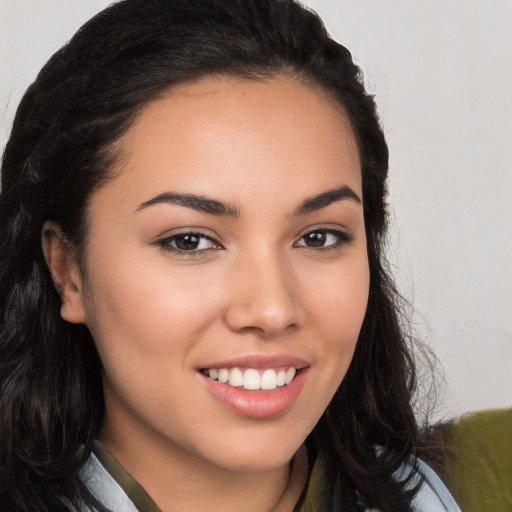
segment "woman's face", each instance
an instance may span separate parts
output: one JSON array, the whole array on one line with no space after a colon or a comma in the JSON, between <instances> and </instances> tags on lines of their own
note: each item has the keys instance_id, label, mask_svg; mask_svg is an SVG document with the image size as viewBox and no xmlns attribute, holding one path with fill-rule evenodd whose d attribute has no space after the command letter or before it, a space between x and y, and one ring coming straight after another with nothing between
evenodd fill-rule
<instances>
[{"instance_id":1,"label":"woman's face","mask_svg":"<svg viewBox=\"0 0 512 512\"><path fill-rule=\"evenodd\" d=\"M83 283L78 286L82 305L73 318L83 320L90 329L103 363L106 407L105 433L129 445L208 462L224 468L253 470L276 467L288 461L318 421L344 377L352 357L367 304L369 276L363 214L360 164L355 139L343 110L320 91L287 78L258 81L212 78L175 88L145 108L129 133L121 141L120 172L91 197Z\"/></svg>"}]
</instances>

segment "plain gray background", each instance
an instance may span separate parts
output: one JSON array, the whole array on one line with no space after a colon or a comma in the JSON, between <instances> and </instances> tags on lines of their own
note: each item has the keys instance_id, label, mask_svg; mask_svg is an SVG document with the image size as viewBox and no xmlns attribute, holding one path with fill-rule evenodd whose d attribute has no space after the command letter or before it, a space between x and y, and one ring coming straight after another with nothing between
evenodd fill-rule
<instances>
[{"instance_id":1,"label":"plain gray background","mask_svg":"<svg viewBox=\"0 0 512 512\"><path fill-rule=\"evenodd\" d=\"M446 385L435 417L450 417L467 411L512 406L512 16L511 0L310 0L306 3L319 12L337 40L348 47L364 70L367 88L376 95L391 154L391 201L393 213L392 240L389 253L402 293L414 304L417 331L434 349L445 372ZM0 0L0 145L3 149L18 100L45 61L67 40L84 21L111 2L107 0Z\"/></svg>"}]
</instances>

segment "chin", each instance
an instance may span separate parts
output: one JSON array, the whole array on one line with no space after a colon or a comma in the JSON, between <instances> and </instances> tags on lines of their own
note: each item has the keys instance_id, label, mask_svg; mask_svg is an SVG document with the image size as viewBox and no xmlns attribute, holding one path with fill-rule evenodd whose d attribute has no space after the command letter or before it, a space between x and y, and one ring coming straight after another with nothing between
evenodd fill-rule
<instances>
[{"instance_id":1,"label":"chin","mask_svg":"<svg viewBox=\"0 0 512 512\"><path fill-rule=\"evenodd\" d=\"M257 472L268 471L282 467L284 465L288 464L302 444L302 442L292 443L283 443L282 438L280 442L248 442L240 443L233 440L224 447L214 453L204 454L207 458L218 466L226 470L241 472Z\"/></svg>"}]
</instances>

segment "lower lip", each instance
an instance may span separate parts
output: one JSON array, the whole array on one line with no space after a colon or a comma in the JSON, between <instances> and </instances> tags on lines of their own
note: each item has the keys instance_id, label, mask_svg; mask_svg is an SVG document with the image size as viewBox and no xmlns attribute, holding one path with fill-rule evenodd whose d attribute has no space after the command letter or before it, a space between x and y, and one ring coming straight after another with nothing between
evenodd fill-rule
<instances>
[{"instance_id":1,"label":"lower lip","mask_svg":"<svg viewBox=\"0 0 512 512\"><path fill-rule=\"evenodd\" d=\"M277 388L273 390L246 390L242 388L233 387L227 384L223 384L200 373L199 374L202 378L210 393L225 406L233 412L239 415L251 418L261 419L276 416L284 412L292 406L303 388L308 368L302 368L290 383L282 387Z\"/></svg>"}]
</instances>

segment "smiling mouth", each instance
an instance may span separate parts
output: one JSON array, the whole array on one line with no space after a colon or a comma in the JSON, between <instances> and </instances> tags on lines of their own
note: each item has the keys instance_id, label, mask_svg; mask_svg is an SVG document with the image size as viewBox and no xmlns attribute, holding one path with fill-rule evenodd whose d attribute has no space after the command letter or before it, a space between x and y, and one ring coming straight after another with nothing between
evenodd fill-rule
<instances>
[{"instance_id":1,"label":"smiling mouth","mask_svg":"<svg viewBox=\"0 0 512 512\"><path fill-rule=\"evenodd\" d=\"M295 367L260 369L248 368L244 369L235 367L233 368L220 368L200 369L201 373L211 379L230 386L238 388L243 388L247 390L272 390L286 386L293 381L298 371Z\"/></svg>"}]
</instances>

